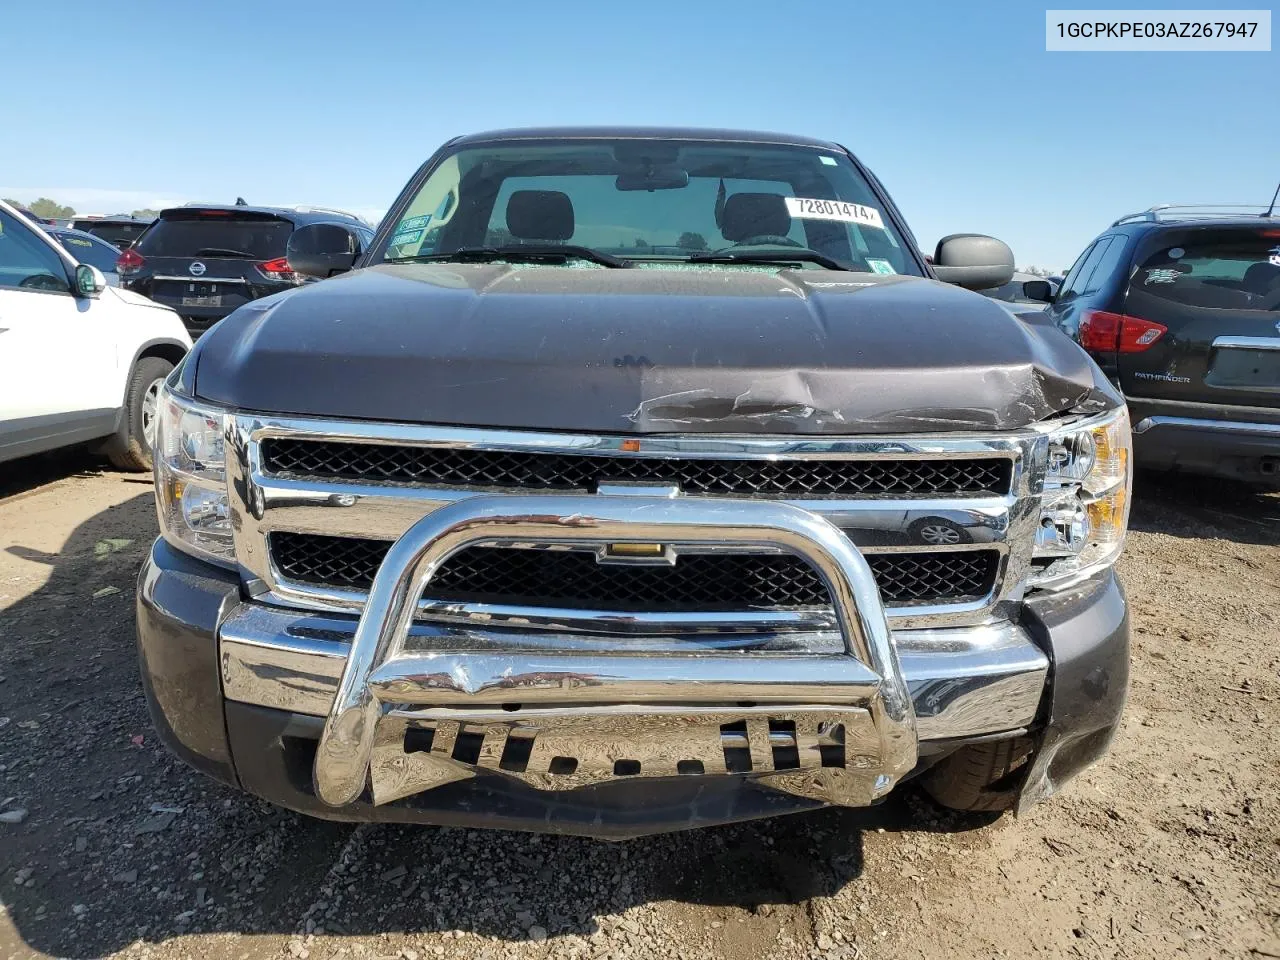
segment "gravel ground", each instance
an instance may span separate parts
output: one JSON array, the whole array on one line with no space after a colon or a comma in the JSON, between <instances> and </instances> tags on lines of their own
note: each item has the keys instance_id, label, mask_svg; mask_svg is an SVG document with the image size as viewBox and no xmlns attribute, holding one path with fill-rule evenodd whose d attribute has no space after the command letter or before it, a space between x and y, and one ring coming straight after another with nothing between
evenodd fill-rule
<instances>
[{"instance_id":1,"label":"gravel ground","mask_svg":"<svg viewBox=\"0 0 1280 960\"><path fill-rule=\"evenodd\" d=\"M1280 957L1280 748L1280 498L1233 493L1215 484L1148 482L1140 486L1129 550L1123 564L1134 616L1134 684L1123 730L1109 758L1021 819L946 814L910 789L871 811L833 811L617 844L485 831L329 824L281 812L208 781L169 757L150 731L133 649L132 579L156 530L148 479L104 471L92 460L65 456L9 466L0 492L0 957L311 958L723 958L1070 957Z\"/></svg>"}]
</instances>

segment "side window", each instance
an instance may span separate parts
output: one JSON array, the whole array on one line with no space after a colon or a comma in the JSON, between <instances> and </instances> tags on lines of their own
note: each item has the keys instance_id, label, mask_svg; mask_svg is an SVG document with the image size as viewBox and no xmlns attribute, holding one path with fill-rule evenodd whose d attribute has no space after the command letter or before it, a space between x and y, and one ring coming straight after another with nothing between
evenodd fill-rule
<instances>
[{"instance_id":1,"label":"side window","mask_svg":"<svg viewBox=\"0 0 1280 960\"><path fill-rule=\"evenodd\" d=\"M1074 283L1078 280L1082 267L1091 255L1097 244L1096 242L1087 247L1068 271L1060 287L1059 298L1065 298Z\"/></svg>"},{"instance_id":2,"label":"side window","mask_svg":"<svg viewBox=\"0 0 1280 960\"><path fill-rule=\"evenodd\" d=\"M338 251L355 252L357 242L352 232L344 226L333 224L315 224L312 228L302 233L293 242L298 253L317 254L330 253Z\"/></svg>"},{"instance_id":3,"label":"side window","mask_svg":"<svg viewBox=\"0 0 1280 960\"><path fill-rule=\"evenodd\" d=\"M1082 260L1077 262L1067 279L1061 297L1063 299L1077 296L1085 292L1087 283L1112 242L1112 238L1107 237L1097 241Z\"/></svg>"},{"instance_id":4,"label":"side window","mask_svg":"<svg viewBox=\"0 0 1280 960\"><path fill-rule=\"evenodd\" d=\"M58 238L63 246L78 262L91 265L106 273L116 271L116 261L120 253L119 249L104 241L66 234L58 234Z\"/></svg>"},{"instance_id":5,"label":"side window","mask_svg":"<svg viewBox=\"0 0 1280 960\"><path fill-rule=\"evenodd\" d=\"M70 288L65 265L61 258L35 235L33 228L24 224L4 210L0 210L0 287L49 292L69 292Z\"/></svg>"},{"instance_id":6,"label":"side window","mask_svg":"<svg viewBox=\"0 0 1280 960\"><path fill-rule=\"evenodd\" d=\"M1090 275L1085 278L1082 294L1092 294L1101 289L1115 272L1124 256L1127 246L1127 238L1123 236L1116 236L1111 238L1109 243Z\"/></svg>"}]
</instances>

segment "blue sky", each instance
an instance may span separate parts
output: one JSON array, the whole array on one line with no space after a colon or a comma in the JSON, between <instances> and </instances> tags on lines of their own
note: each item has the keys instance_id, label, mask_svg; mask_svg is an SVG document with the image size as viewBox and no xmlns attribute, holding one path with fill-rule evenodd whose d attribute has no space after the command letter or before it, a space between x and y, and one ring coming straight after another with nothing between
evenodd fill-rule
<instances>
[{"instance_id":1,"label":"blue sky","mask_svg":"<svg viewBox=\"0 0 1280 960\"><path fill-rule=\"evenodd\" d=\"M1169 201L1268 202L1280 176L1280 53L1046 53L1043 5L1024 2L677 2L639 2L307 3L226 1L201 7L136 0L107 5L67 0L56 5L10 0L0 44L9 92L1 106L0 194L29 202L41 193L90 213L189 200L327 204L377 214L388 206L410 173L449 136L488 128L548 124L630 123L741 127L809 134L846 144L882 177L926 248L947 232L986 232L1009 242L1020 265L1064 266L1117 215Z\"/></svg>"}]
</instances>

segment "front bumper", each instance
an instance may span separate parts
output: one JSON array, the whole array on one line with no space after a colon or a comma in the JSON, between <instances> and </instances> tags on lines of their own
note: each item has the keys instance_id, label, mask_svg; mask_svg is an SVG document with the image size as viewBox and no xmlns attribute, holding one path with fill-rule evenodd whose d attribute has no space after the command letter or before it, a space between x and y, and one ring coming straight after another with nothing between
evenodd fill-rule
<instances>
[{"instance_id":1,"label":"front bumper","mask_svg":"<svg viewBox=\"0 0 1280 960\"><path fill-rule=\"evenodd\" d=\"M703 649L677 656L592 649L592 640L573 636L574 649L421 649L418 627L403 628L403 601L458 518L434 514L428 531L401 540L403 554L372 594L365 620L299 612L242 600L236 575L197 562L158 541L139 581L139 638L146 686L159 729L174 750L205 772L286 807L336 819L395 820L556 831L618 837L780 814L830 803L864 805L964 742L1031 732L1054 751L1030 773L1028 795L1045 796L1104 749L1119 718L1127 680L1128 634L1123 595L1111 574L1045 602L1030 601L1020 623L888 633L877 597L866 597L856 554L841 537L816 551L838 554L824 571L845 603L846 655L759 655ZM508 743L531 744L512 764ZM511 498L496 498L504 517L510 517ZM822 528L785 535L824 538ZM542 518L557 512L540 496ZM473 521L479 506L473 499L464 511Z\"/></svg>"}]
</instances>

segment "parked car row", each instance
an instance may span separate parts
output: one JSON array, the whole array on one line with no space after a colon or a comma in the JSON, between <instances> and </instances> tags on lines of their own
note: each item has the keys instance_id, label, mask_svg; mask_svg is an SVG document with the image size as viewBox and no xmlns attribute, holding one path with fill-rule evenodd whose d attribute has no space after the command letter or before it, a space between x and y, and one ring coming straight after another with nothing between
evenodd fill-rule
<instances>
[{"instance_id":1,"label":"parked car row","mask_svg":"<svg viewBox=\"0 0 1280 960\"><path fill-rule=\"evenodd\" d=\"M83 216L71 218L66 225L70 228L93 234L121 249L126 249L140 237L154 221L123 214L107 216Z\"/></svg>"},{"instance_id":2,"label":"parked car row","mask_svg":"<svg viewBox=\"0 0 1280 960\"><path fill-rule=\"evenodd\" d=\"M324 208L302 207L293 208L203 204L164 209L147 231L119 256L118 269L123 287L177 310L191 336L196 337L244 303L298 286L307 279L292 269L286 257L291 237L299 227L321 225L333 245L358 256L373 238L373 229L356 215Z\"/></svg>"}]
</instances>

